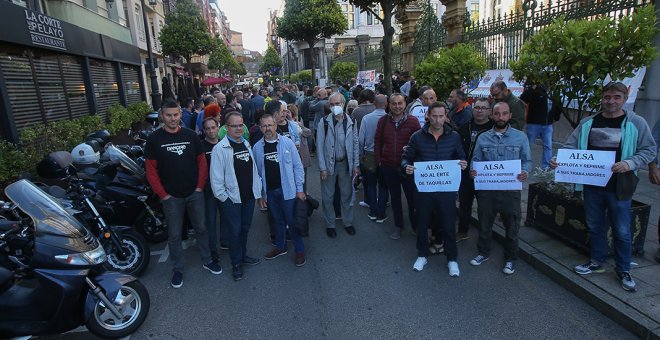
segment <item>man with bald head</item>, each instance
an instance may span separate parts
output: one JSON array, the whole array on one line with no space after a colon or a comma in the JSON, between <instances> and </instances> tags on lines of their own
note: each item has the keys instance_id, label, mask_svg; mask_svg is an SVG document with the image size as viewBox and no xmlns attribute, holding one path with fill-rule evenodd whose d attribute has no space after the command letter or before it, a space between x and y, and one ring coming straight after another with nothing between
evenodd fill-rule
<instances>
[{"instance_id":1,"label":"man with bald head","mask_svg":"<svg viewBox=\"0 0 660 340\"><path fill-rule=\"evenodd\" d=\"M380 118L386 115L385 109L386 109L388 102L387 96L380 94L374 98L374 110L363 117L359 132L359 140L361 167L364 187L365 187L364 201L369 208L370 212L368 216L372 220L376 220L376 216L378 197L377 198L378 178L377 174L378 166L375 161L374 144L376 132L383 133L382 130L377 131L377 125ZM387 190L381 190L384 194L384 200L387 200Z\"/></svg>"},{"instance_id":2,"label":"man with bald head","mask_svg":"<svg viewBox=\"0 0 660 340\"><path fill-rule=\"evenodd\" d=\"M431 87L427 85L423 85L425 86L420 87L418 91L418 93L422 94L422 95L417 98L408 104L405 109L405 113L407 114L411 113L414 109L418 107L426 106L428 107L431 103L435 102L435 100L431 101L427 105L423 99L423 94L425 93L429 90L433 91L432 90ZM433 92L433 96L435 97L435 92Z\"/></svg>"},{"instance_id":3,"label":"man with bald head","mask_svg":"<svg viewBox=\"0 0 660 340\"><path fill-rule=\"evenodd\" d=\"M458 130L466 124L469 123L472 118L473 113L472 108L467 101L467 94L459 89L457 89L450 92L449 101L451 105L451 109L449 112L449 117L450 121L454 124L455 128Z\"/></svg>"}]
</instances>

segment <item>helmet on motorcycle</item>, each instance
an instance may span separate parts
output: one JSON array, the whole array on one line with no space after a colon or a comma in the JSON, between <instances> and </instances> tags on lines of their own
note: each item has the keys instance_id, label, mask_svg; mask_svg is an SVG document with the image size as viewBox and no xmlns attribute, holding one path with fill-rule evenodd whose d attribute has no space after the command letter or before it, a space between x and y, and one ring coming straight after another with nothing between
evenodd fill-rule
<instances>
[{"instance_id":1,"label":"helmet on motorcycle","mask_svg":"<svg viewBox=\"0 0 660 340\"><path fill-rule=\"evenodd\" d=\"M98 162L100 158L100 154L98 150L94 150L94 149L90 144L86 143L81 143L74 148L71 153L73 158L73 162L76 164L92 164Z\"/></svg>"},{"instance_id":2,"label":"helmet on motorcycle","mask_svg":"<svg viewBox=\"0 0 660 340\"><path fill-rule=\"evenodd\" d=\"M72 158L71 154L65 151L58 151L50 154L40 161L37 165L37 173L40 177L52 179L59 179L66 178L69 174L69 169L73 167L71 167L72 162Z\"/></svg>"},{"instance_id":3,"label":"helmet on motorcycle","mask_svg":"<svg viewBox=\"0 0 660 340\"><path fill-rule=\"evenodd\" d=\"M111 141L112 137L112 136L108 130L99 130L89 134L86 136L86 140L93 139L98 141L100 147L104 147L107 143Z\"/></svg>"}]
</instances>

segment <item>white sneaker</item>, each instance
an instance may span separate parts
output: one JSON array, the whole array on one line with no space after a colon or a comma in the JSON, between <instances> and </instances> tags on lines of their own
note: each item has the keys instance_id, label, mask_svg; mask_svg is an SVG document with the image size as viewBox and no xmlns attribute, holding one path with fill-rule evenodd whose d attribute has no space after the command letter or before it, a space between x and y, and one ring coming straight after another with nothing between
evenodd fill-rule
<instances>
[{"instance_id":1,"label":"white sneaker","mask_svg":"<svg viewBox=\"0 0 660 340\"><path fill-rule=\"evenodd\" d=\"M449 261L448 263L449 275L452 277L457 277L461 274L460 273L457 261Z\"/></svg>"},{"instance_id":2,"label":"white sneaker","mask_svg":"<svg viewBox=\"0 0 660 340\"><path fill-rule=\"evenodd\" d=\"M360 201L359 204L361 207L370 208L370 205L364 201Z\"/></svg>"},{"instance_id":3,"label":"white sneaker","mask_svg":"<svg viewBox=\"0 0 660 340\"><path fill-rule=\"evenodd\" d=\"M422 271L424 267L427 263L427 259L424 257L418 257L415 262L413 267L413 271L414 270L419 272Z\"/></svg>"}]
</instances>

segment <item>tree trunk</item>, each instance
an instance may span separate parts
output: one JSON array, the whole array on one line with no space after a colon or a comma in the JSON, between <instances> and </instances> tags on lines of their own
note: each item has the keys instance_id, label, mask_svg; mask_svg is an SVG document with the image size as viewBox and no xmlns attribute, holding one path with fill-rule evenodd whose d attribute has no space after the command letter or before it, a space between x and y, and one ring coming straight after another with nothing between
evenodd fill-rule
<instances>
[{"instance_id":1,"label":"tree trunk","mask_svg":"<svg viewBox=\"0 0 660 340\"><path fill-rule=\"evenodd\" d=\"M383 1L381 4L383 12L383 19L382 23L384 34L382 41L383 57L383 63L384 79L387 95L392 94L392 72L391 67L392 47L393 35L394 31L392 27L392 18L394 7L392 3L388 1Z\"/></svg>"},{"instance_id":2,"label":"tree trunk","mask_svg":"<svg viewBox=\"0 0 660 340\"><path fill-rule=\"evenodd\" d=\"M312 41L307 41L307 44L308 42L310 48L310 52L309 56L310 60L308 61L311 66L312 82L312 86L316 86L317 85L316 81L315 72L316 64L316 60L314 50L314 45L318 41L314 40Z\"/></svg>"}]
</instances>

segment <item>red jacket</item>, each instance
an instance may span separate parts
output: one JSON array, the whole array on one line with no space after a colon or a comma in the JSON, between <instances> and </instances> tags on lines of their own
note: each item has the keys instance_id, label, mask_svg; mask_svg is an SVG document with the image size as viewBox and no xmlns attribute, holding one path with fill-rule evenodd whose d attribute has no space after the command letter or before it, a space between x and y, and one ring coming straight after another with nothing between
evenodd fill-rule
<instances>
[{"instance_id":1,"label":"red jacket","mask_svg":"<svg viewBox=\"0 0 660 340\"><path fill-rule=\"evenodd\" d=\"M413 133L420 129L420 124L417 118L409 114L405 114L397 127L393 119L391 113L380 118L377 125L375 137L375 145L374 149L376 158L376 164L383 165L399 168L401 166L401 162L403 151L403 147L407 145Z\"/></svg>"}]
</instances>

